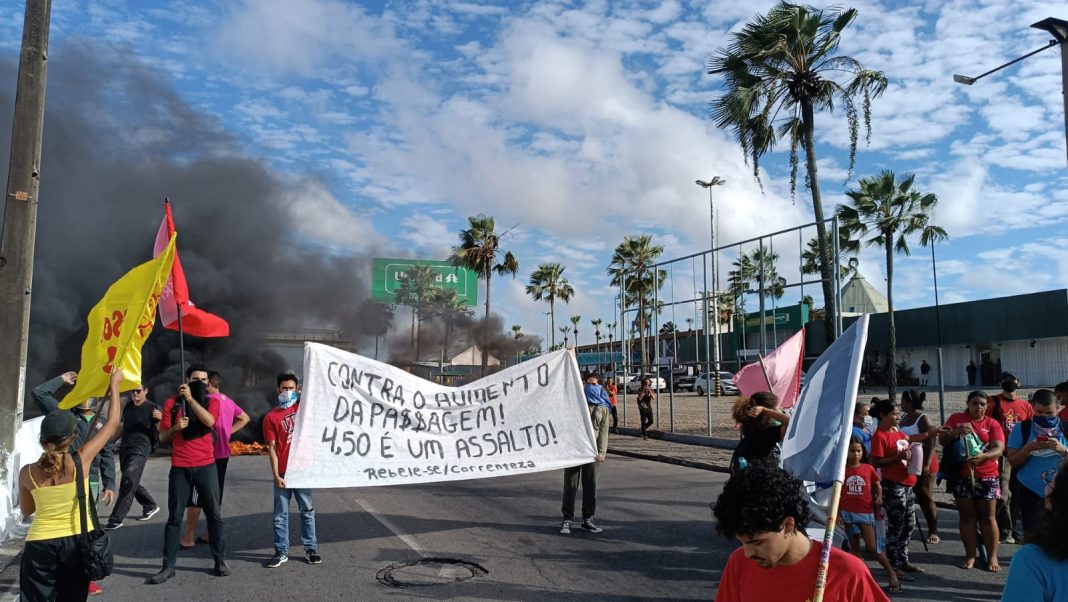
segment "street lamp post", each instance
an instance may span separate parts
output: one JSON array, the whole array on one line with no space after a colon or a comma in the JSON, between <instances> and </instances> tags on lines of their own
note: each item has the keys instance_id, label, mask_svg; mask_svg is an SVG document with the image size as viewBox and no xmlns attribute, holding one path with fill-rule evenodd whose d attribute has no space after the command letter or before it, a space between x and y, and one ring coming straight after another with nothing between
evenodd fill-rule
<instances>
[{"instance_id":1,"label":"street lamp post","mask_svg":"<svg viewBox=\"0 0 1068 602\"><path fill-rule=\"evenodd\" d=\"M939 396L939 401L940 423L945 424L945 386L943 368L943 360L939 302L936 265L935 248L935 241L931 242L931 257L935 299L936 321L937 361Z\"/></svg>"},{"instance_id":2,"label":"street lamp post","mask_svg":"<svg viewBox=\"0 0 1068 602\"><path fill-rule=\"evenodd\" d=\"M1045 31L1051 34L1054 39L1050 40L1046 46L1037 49L974 77L954 74L953 79L956 83L971 85L990 74L994 73L1054 46L1060 45L1062 69L1062 95L1065 112L1064 116L1066 136L1066 143L1068 143L1068 21L1051 17L1032 24L1031 27Z\"/></svg>"},{"instance_id":3,"label":"street lamp post","mask_svg":"<svg viewBox=\"0 0 1068 602\"><path fill-rule=\"evenodd\" d=\"M713 369L715 386L715 395L719 396L720 391L719 383L720 359L719 312L718 303L718 255L716 251L715 232L715 211L712 190L713 186L722 186L727 182L718 176L713 176L710 181L696 180L697 185L708 190L710 207L710 250L713 275L712 280L712 298L711 317L713 337L712 354Z\"/></svg>"},{"instance_id":4,"label":"street lamp post","mask_svg":"<svg viewBox=\"0 0 1068 602\"><path fill-rule=\"evenodd\" d=\"M549 351L548 347L552 334L550 320L551 311L547 312L543 312L546 317L546 327L547 331L546 342L547 346L546 351Z\"/></svg>"}]
</instances>

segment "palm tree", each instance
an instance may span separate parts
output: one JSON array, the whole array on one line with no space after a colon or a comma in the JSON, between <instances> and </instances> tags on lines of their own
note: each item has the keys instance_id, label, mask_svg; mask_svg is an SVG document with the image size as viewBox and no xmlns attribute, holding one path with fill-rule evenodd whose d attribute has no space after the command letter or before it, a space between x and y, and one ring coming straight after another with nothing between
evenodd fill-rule
<instances>
[{"instance_id":1,"label":"palm tree","mask_svg":"<svg viewBox=\"0 0 1068 602\"><path fill-rule=\"evenodd\" d=\"M429 304L436 291L441 290L435 283L437 276L429 265L417 264L407 271L396 293L396 302L410 306L412 313L412 324L410 349L414 349L416 362L420 357L420 333L417 333L417 322L425 321L424 310Z\"/></svg>"},{"instance_id":2,"label":"palm tree","mask_svg":"<svg viewBox=\"0 0 1068 602\"><path fill-rule=\"evenodd\" d=\"M555 346L555 319L554 308L555 300L560 299L566 303L570 301L574 293L573 287L563 275L566 268L558 263L542 263L531 275L525 291L536 301L548 300L550 307L550 320L551 344Z\"/></svg>"},{"instance_id":3,"label":"palm tree","mask_svg":"<svg viewBox=\"0 0 1068 602\"><path fill-rule=\"evenodd\" d=\"M641 346L641 361L643 365L649 365L645 336L645 330L649 327L650 321L646 310L652 303L653 291L662 288L668 274L666 270L651 267L663 252L663 246L653 244L651 235L627 235L614 251L607 273L612 277L611 284L618 287L623 285L625 279L624 306L638 305L638 313L635 319L638 330L642 333Z\"/></svg>"},{"instance_id":4,"label":"palm tree","mask_svg":"<svg viewBox=\"0 0 1068 602\"><path fill-rule=\"evenodd\" d=\"M573 325L572 329L574 333L575 338L575 342L576 348L579 344L578 335L579 330L578 327L582 317L578 315L570 316L570 320Z\"/></svg>"},{"instance_id":5,"label":"palm tree","mask_svg":"<svg viewBox=\"0 0 1068 602\"><path fill-rule=\"evenodd\" d=\"M801 269L801 274L820 274L820 267L819 242L818 238L813 238L808 241L806 248L801 253L802 264ZM840 255L846 253L856 254L859 250L859 242L850 240L844 226L839 231L839 245ZM860 260L856 257L850 257L844 263L839 264L840 276L840 281L845 282L857 273Z\"/></svg>"},{"instance_id":6,"label":"palm tree","mask_svg":"<svg viewBox=\"0 0 1068 602\"><path fill-rule=\"evenodd\" d=\"M500 246L500 239L506 232L501 235L496 234L494 218L481 214L467 218L469 228L460 232L460 245L452 248L451 261L453 265L464 267L477 273L485 282L486 294L485 315L480 333L481 376L485 376L487 364L486 340L491 303L491 277L494 272L500 275L510 274L514 277L519 268L518 261L510 251L504 251Z\"/></svg>"},{"instance_id":7,"label":"palm tree","mask_svg":"<svg viewBox=\"0 0 1068 602\"><path fill-rule=\"evenodd\" d=\"M564 341L563 345L566 347L568 343L568 334L572 328L569 326L563 326L558 329L564 336Z\"/></svg>"},{"instance_id":8,"label":"palm tree","mask_svg":"<svg viewBox=\"0 0 1068 602\"><path fill-rule=\"evenodd\" d=\"M594 326L595 330L595 350L598 354L600 350L599 346L601 335L600 327L603 322L603 320L599 318L595 319L591 319L590 322Z\"/></svg>"},{"instance_id":9,"label":"palm tree","mask_svg":"<svg viewBox=\"0 0 1068 602\"><path fill-rule=\"evenodd\" d=\"M523 337L522 330L522 326L518 324L513 324L511 328L513 332L516 343L516 363L518 364L520 360L520 349L519 340Z\"/></svg>"},{"instance_id":10,"label":"palm tree","mask_svg":"<svg viewBox=\"0 0 1068 602\"><path fill-rule=\"evenodd\" d=\"M684 320L687 322L687 330L691 332L692 332L692 327L694 320L694 318L689 317Z\"/></svg>"},{"instance_id":11,"label":"palm tree","mask_svg":"<svg viewBox=\"0 0 1068 602\"><path fill-rule=\"evenodd\" d=\"M357 332L369 336L375 336L375 359L378 360L378 349L379 337L385 335L393 325L395 305L377 303L368 299L361 303L357 310L358 321Z\"/></svg>"},{"instance_id":12,"label":"palm tree","mask_svg":"<svg viewBox=\"0 0 1068 602\"><path fill-rule=\"evenodd\" d=\"M453 328L457 319L464 316L470 316L473 312L467 308L466 302L460 298L456 290L452 289L437 288L432 294L429 301L433 316L442 319L445 324L445 332L442 342L442 358L447 354Z\"/></svg>"},{"instance_id":13,"label":"palm tree","mask_svg":"<svg viewBox=\"0 0 1068 602\"><path fill-rule=\"evenodd\" d=\"M815 144L814 114L817 110L829 112L837 105L844 110L850 134L849 178L854 167L861 115L870 143L871 127L871 100L886 90L887 80L882 72L866 69L857 59L836 53L842 32L857 16L856 9L817 8L780 2L765 15L757 16L740 31L733 33L731 45L718 50L708 63L708 74L723 74L724 95L712 101L710 114L718 127L733 130L759 182L759 159L781 139L786 139L790 148L791 194L796 192L800 145L804 149L807 185L810 190L817 228L822 284L828 316L836 315L832 259L818 177ZM834 321L825 320L828 342L834 339Z\"/></svg>"},{"instance_id":14,"label":"palm tree","mask_svg":"<svg viewBox=\"0 0 1068 602\"><path fill-rule=\"evenodd\" d=\"M758 286L757 292L760 293L760 279L763 278L763 292L765 297L770 296L778 300L785 294L786 279L777 273L777 262L780 256L766 248L758 248L748 253L743 253L732 263L733 269L728 272L730 291L740 299L744 309L744 295L749 291L752 284L756 282Z\"/></svg>"},{"instance_id":15,"label":"palm tree","mask_svg":"<svg viewBox=\"0 0 1068 602\"><path fill-rule=\"evenodd\" d=\"M907 174L900 183L892 171L884 170L879 175L860 179L858 189L846 191L849 203L837 205L837 213L850 238L859 243L863 238L866 245L883 247L886 259L887 297L889 316L889 358L888 391L891 399L896 399L896 336L893 299L893 262L895 250L910 255L908 237L918 234L921 247L948 238L944 229L929 222L931 212L939 200L933 193L925 193L913 188L915 174Z\"/></svg>"}]
</instances>

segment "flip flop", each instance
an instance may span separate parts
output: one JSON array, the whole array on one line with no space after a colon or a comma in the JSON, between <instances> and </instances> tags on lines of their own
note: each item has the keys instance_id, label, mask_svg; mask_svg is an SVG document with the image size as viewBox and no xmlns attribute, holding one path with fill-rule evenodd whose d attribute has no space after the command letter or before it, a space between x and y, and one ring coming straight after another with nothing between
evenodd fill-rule
<instances>
[{"instance_id":1,"label":"flip flop","mask_svg":"<svg viewBox=\"0 0 1068 602\"><path fill-rule=\"evenodd\" d=\"M886 589L887 593L892 595L893 594L899 594L903 592L903 587L899 584L896 586L888 585Z\"/></svg>"},{"instance_id":2,"label":"flip flop","mask_svg":"<svg viewBox=\"0 0 1068 602\"><path fill-rule=\"evenodd\" d=\"M907 573L925 573L925 570L912 564L908 564L898 568L899 570Z\"/></svg>"},{"instance_id":3,"label":"flip flop","mask_svg":"<svg viewBox=\"0 0 1068 602\"><path fill-rule=\"evenodd\" d=\"M969 558L964 560L958 564L958 568L962 569L967 570L974 568L975 558Z\"/></svg>"},{"instance_id":4,"label":"flip flop","mask_svg":"<svg viewBox=\"0 0 1068 602\"><path fill-rule=\"evenodd\" d=\"M195 543L198 544L209 544L211 540L206 537L197 535L195 539Z\"/></svg>"},{"instance_id":5,"label":"flip flop","mask_svg":"<svg viewBox=\"0 0 1068 602\"><path fill-rule=\"evenodd\" d=\"M928 536L927 541L928 544L938 544L941 542L940 538L938 534L932 534Z\"/></svg>"},{"instance_id":6,"label":"flip flop","mask_svg":"<svg viewBox=\"0 0 1068 602\"><path fill-rule=\"evenodd\" d=\"M179 548L183 550L190 550L195 549L195 544L193 545L189 545L181 544L180 542Z\"/></svg>"},{"instance_id":7,"label":"flip flop","mask_svg":"<svg viewBox=\"0 0 1068 602\"><path fill-rule=\"evenodd\" d=\"M915 578L905 574L899 572L897 576L899 581L911 582L915 582Z\"/></svg>"}]
</instances>

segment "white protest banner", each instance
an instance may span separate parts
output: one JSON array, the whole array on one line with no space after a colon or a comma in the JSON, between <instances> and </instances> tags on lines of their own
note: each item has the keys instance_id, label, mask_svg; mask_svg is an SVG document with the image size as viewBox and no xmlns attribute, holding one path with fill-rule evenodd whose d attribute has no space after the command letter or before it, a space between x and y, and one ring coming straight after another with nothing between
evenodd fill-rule
<instances>
[{"instance_id":1,"label":"white protest banner","mask_svg":"<svg viewBox=\"0 0 1068 602\"><path fill-rule=\"evenodd\" d=\"M321 344L305 343L304 380L285 480L289 488L312 488L376 486L472 479L552 470L589 463L597 457L596 445L577 362L566 350L546 354L461 387L448 387L427 381L393 366Z\"/></svg>"}]
</instances>

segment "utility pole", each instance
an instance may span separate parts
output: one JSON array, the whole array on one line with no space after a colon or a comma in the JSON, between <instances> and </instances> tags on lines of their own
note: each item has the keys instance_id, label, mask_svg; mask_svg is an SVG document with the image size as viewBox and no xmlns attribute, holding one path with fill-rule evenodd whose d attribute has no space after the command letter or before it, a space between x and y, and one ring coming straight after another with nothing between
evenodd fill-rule
<instances>
[{"instance_id":1,"label":"utility pole","mask_svg":"<svg viewBox=\"0 0 1068 602\"><path fill-rule=\"evenodd\" d=\"M6 459L14 450L15 435L22 422L22 413L26 382L26 364L37 212L46 84L46 69L51 0L27 0L20 57L2 235L0 239L0 360L0 458L6 466ZM0 474L4 481L10 483L10 475Z\"/></svg>"}]
</instances>

